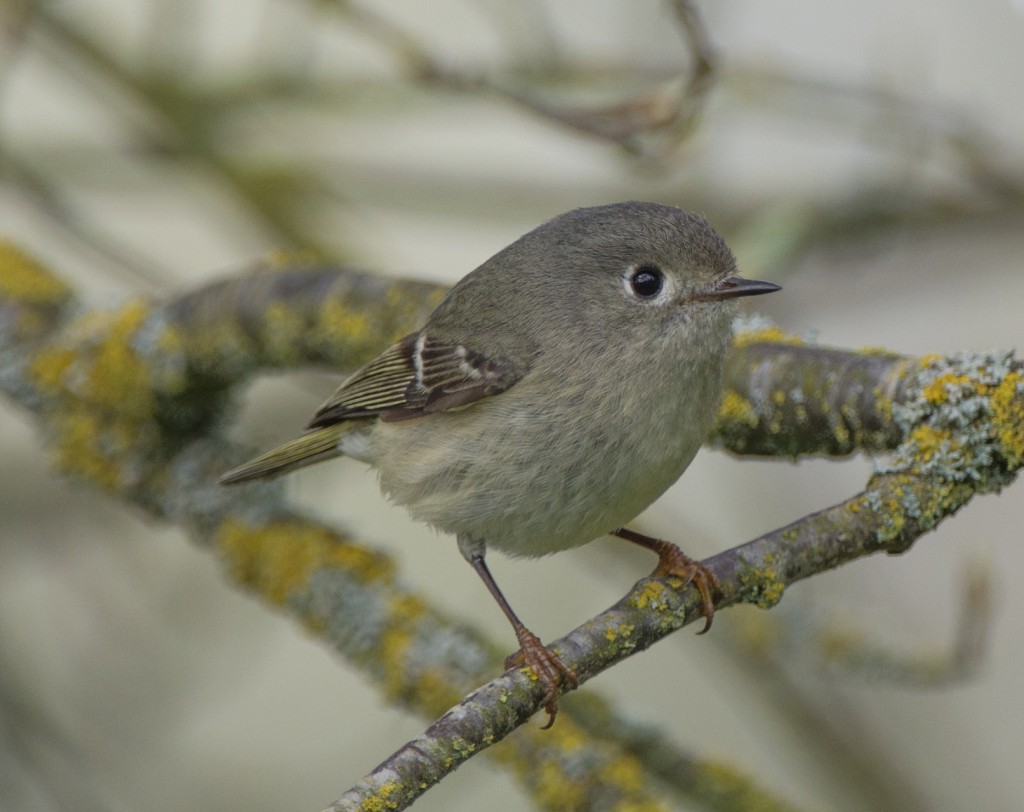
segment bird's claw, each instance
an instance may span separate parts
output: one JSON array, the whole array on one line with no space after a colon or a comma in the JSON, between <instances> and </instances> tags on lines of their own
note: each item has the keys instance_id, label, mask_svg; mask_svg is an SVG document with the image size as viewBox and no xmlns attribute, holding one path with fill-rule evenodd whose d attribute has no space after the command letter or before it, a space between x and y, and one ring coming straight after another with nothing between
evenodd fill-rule
<instances>
[{"instance_id":1,"label":"bird's claw","mask_svg":"<svg viewBox=\"0 0 1024 812\"><path fill-rule=\"evenodd\" d=\"M684 581L684 585L692 582L700 595L705 623L703 629L697 634L704 634L710 629L715 611L714 593L720 591L719 583L713 572L701 562L687 557L677 546L666 543L665 548L659 551L659 562L652 573L652 577L676 577Z\"/></svg>"},{"instance_id":2,"label":"bird's claw","mask_svg":"<svg viewBox=\"0 0 1024 812\"><path fill-rule=\"evenodd\" d=\"M548 720L542 729L548 729L553 725L558 711L558 697L561 689L571 690L578 686L578 679L574 671L562 662L555 652L546 646L532 633L525 629L517 632L520 649L507 657L505 661L506 669L525 666L532 671L536 679L544 685L546 691L543 701L543 706L548 715Z\"/></svg>"}]
</instances>

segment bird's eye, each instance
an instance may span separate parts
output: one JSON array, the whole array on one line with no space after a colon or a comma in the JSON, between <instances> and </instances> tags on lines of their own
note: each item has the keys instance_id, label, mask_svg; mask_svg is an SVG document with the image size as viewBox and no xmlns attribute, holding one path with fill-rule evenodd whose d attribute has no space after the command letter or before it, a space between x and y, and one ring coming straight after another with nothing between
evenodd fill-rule
<instances>
[{"instance_id":1,"label":"bird's eye","mask_svg":"<svg viewBox=\"0 0 1024 812\"><path fill-rule=\"evenodd\" d=\"M664 287L665 279L663 272L657 266L650 264L643 264L632 270L628 277L629 287L636 296L643 299L649 299L658 295Z\"/></svg>"}]
</instances>

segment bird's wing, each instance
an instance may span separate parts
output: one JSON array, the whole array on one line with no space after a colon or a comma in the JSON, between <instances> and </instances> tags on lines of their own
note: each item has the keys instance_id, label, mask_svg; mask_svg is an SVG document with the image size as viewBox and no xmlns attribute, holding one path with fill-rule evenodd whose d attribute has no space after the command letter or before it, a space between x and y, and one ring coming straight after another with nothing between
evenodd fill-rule
<instances>
[{"instance_id":1,"label":"bird's wing","mask_svg":"<svg viewBox=\"0 0 1024 812\"><path fill-rule=\"evenodd\" d=\"M308 429L320 428L353 418L377 416L386 421L401 420L466 406L485 397L496 395L510 388L529 371L530 358L515 362L505 356L480 352L456 342L433 338L426 330L407 336L354 374L322 405L308 425Z\"/></svg>"},{"instance_id":2,"label":"bird's wing","mask_svg":"<svg viewBox=\"0 0 1024 812\"><path fill-rule=\"evenodd\" d=\"M409 335L352 375L316 413L303 435L225 473L220 480L224 485L269 478L318 461L340 455L342 437L349 432L359 430L359 418L377 417L386 421L406 419L465 406L481 399L507 390L529 371L529 360L515 364L506 357L473 351L456 342L432 339L424 332Z\"/></svg>"}]
</instances>

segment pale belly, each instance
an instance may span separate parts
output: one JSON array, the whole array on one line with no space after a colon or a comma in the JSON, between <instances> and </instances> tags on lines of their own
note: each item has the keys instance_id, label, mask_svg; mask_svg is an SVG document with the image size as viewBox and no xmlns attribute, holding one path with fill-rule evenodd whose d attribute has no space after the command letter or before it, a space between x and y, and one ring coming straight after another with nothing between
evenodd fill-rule
<instances>
[{"instance_id":1,"label":"pale belly","mask_svg":"<svg viewBox=\"0 0 1024 812\"><path fill-rule=\"evenodd\" d=\"M702 391L680 390L639 400L616 393L614 405L587 392L576 398L564 397L561 411L542 398L532 399L527 387L515 401L498 396L458 412L437 414L402 422L378 424L370 438L370 454L379 469L382 490L414 516L446 532L478 540L514 556L538 556L584 544L629 522L675 482L691 461L708 431L717 400L718 378L712 374Z\"/></svg>"}]
</instances>

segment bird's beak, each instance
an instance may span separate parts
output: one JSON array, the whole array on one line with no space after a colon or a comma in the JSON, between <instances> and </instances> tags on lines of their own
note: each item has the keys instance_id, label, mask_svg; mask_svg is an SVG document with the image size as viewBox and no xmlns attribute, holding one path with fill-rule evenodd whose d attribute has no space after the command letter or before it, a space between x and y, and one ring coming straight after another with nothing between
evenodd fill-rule
<instances>
[{"instance_id":1,"label":"bird's beak","mask_svg":"<svg viewBox=\"0 0 1024 812\"><path fill-rule=\"evenodd\" d=\"M745 279L736 275L731 275L722 280L712 290L692 296L690 301L718 301L735 298L765 294L781 290L781 286L769 282Z\"/></svg>"}]
</instances>

